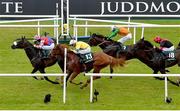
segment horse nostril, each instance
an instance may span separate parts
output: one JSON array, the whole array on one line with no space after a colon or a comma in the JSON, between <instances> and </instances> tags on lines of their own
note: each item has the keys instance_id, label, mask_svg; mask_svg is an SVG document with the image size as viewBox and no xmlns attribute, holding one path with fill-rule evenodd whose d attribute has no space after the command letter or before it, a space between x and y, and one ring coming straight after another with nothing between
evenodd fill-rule
<instances>
[{"instance_id":1,"label":"horse nostril","mask_svg":"<svg viewBox=\"0 0 180 111\"><path fill-rule=\"evenodd\" d=\"M11 48L14 49L17 47L14 45L12 45Z\"/></svg>"}]
</instances>

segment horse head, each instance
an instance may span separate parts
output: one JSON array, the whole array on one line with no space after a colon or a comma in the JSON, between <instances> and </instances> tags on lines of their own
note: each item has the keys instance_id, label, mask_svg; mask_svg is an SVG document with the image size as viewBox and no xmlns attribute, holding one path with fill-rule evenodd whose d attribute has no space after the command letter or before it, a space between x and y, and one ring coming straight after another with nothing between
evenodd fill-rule
<instances>
[{"instance_id":1,"label":"horse head","mask_svg":"<svg viewBox=\"0 0 180 111\"><path fill-rule=\"evenodd\" d=\"M71 51L69 49L69 46L65 44L59 44L57 45L53 48L51 52L51 56L57 57L58 56L62 56L63 58L65 49L66 47L67 51Z\"/></svg>"},{"instance_id":2,"label":"horse head","mask_svg":"<svg viewBox=\"0 0 180 111\"><path fill-rule=\"evenodd\" d=\"M25 36L21 36L23 37L17 39L14 41L12 46L10 47L13 49L20 48L18 49L23 49L30 46L33 46L28 40Z\"/></svg>"},{"instance_id":3,"label":"horse head","mask_svg":"<svg viewBox=\"0 0 180 111\"><path fill-rule=\"evenodd\" d=\"M106 39L108 38L102 35L99 35L95 33L93 33L90 37L88 43L90 46L98 46L98 45L103 47L101 48L105 48L105 47L110 45L114 43L116 41L114 41L110 39Z\"/></svg>"},{"instance_id":4,"label":"horse head","mask_svg":"<svg viewBox=\"0 0 180 111\"><path fill-rule=\"evenodd\" d=\"M134 46L134 49L139 50L137 49L141 49L148 50L153 48L153 45L148 41L143 38L145 37L141 38Z\"/></svg>"}]
</instances>

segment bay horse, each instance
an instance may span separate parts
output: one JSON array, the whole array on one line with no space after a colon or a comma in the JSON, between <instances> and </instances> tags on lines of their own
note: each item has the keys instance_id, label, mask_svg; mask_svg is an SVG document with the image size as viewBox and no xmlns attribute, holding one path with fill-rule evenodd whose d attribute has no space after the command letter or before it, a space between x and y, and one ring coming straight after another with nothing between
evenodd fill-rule
<instances>
[{"instance_id":1,"label":"bay horse","mask_svg":"<svg viewBox=\"0 0 180 111\"><path fill-rule=\"evenodd\" d=\"M59 44L52 50L51 55L52 56L54 56L58 58L64 58L64 51L66 47L67 49L67 73L68 75L66 79L66 83L67 83L68 79L70 83L78 85L83 83L82 82L78 83L73 82L73 80L76 76L82 72L84 72L85 70L83 67L83 64L80 63L80 60L77 54L70 50L68 46L63 44ZM112 67L118 66L122 66L126 63L125 62L124 58L119 59L115 58L112 57L102 52L95 52L97 53L93 53L93 61L86 63L86 69L87 67L86 71L90 71L92 69L93 69L93 73L98 73L104 68L109 65ZM85 87L90 83L90 79L88 79L85 84L84 84L79 88L83 88ZM93 76L93 80L101 78L98 76Z\"/></svg>"},{"instance_id":2,"label":"bay horse","mask_svg":"<svg viewBox=\"0 0 180 111\"><path fill-rule=\"evenodd\" d=\"M99 46L103 51L105 53L113 57L118 58L125 58L125 60L129 60L134 58L133 51L132 52L133 46L134 45L131 45L123 46L122 43L120 43L111 39L107 39L107 37L102 36L104 35L98 35L100 34L93 33L90 37L88 41L88 44L91 46ZM113 73L113 68L110 67L110 72ZM123 49L123 50L121 49L122 47Z\"/></svg>"},{"instance_id":3,"label":"bay horse","mask_svg":"<svg viewBox=\"0 0 180 111\"><path fill-rule=\"evenodd\" d=\"M12 49L24 49L25 52L33 67L34 68L31 73L33 74L37 72L38 71L43 74L45 73L45 68L53 65L58 61L58 64L63 72L64 70L64 64L63 66L64 60L63 62L61 58L58 58L58 60L54 57L50 56L47 58L41 58L41 49L38 49L34 47L32 43L28 41L28 39L24 37L20 38L15 40L13 44L11 46ZM45 80L46 80L54 84L59 84L58 82L50 80L47 76L44 76ZM37 79L37 77L33 77L36 79Z\"/></svg>"}]
</instances>

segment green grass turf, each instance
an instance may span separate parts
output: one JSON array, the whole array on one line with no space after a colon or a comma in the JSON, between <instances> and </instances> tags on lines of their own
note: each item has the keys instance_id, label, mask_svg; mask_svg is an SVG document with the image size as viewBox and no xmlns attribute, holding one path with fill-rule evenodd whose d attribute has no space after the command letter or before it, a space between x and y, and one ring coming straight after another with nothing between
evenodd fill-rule
<instances>
[{"instance_id":1,"label":"green grass turf","mask_svg":"<svg viewBox=\"0 0 180 111\"><path fill-rule=\"evenodd\" d=\"M36 109L51 110L69 110L73 109L88 110L97 110L101 109L108 110L110 109L115 110L132 110L130 109L139 110L163 110L170 109L168 110L180 109L179 102L180 104L180 94L179 92L180 88L175 86L171 84L168 84L168 89L169 95L173 100L171 104L164 103L164 81L155 80L154 78L150 77L113 77L113 79L109 79L108 77L104 77L94 82L94 86L100 93L98 98L98 102L92 103L89 102L89 86L83 90L76 86L68 83L67 92L67 99L66 104L63 104L62 99L62 88L58 85L54 85L44 80L37 81L31 77L0 77L0 110L7 110L12 109L21 110L28 109L32 110ZM10 47L15 39L20 37L24 35L28 37L31 37L36 34L37 30L34 28L0 28L0 73L29 73L32 71L32 67L30 63L23 50L19 49L13 51ZM166 38L171 40L176 46L180 40L180 28L145 28L145 38L153 43L152 38L158 35ZM117 68L114 73L146 73L151 74L152 70L138 60L134 59L127 62L129 63L124 67ZM135 20L134 22L152 23L159 24L180 24L180 20ZM89 32L93 32L102 34L107 36L110 32L110 29L89 28ZM61 73L61 72L57 64L46 69L47 73ZM52 95L52 100L48 105L43 103L44 96L49 93ZM84 74L80 74L75 80L76 82L80 81L84 82L89 78L82 75ZM179 73L179 68L175 66L168 69L173 73ZM43 28L41 32L48 32L53 35L53 28ZM141 30L139 27L137 30L137 41L141 36ZM105 73L109 73L109 67L101 71ZM84 29L79 29L79 35L83 35ZM93 47L93 51L102 51L97 47ZM132 44L133 40L130 41L125 44ZM170 78L175 81L176 80L175 76ZM89 24L97 24L96 22L92 22ZM55 77L51 77L51 79L55 79ZM116 36L115 40L119 38Z\"/></svg>"}]
</instances>

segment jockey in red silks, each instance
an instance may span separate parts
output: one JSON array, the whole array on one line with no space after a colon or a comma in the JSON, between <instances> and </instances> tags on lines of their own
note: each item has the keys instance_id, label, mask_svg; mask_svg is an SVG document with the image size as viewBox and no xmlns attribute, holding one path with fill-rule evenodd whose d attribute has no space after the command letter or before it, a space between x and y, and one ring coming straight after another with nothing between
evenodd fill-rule
<instances>
[{"instance_id":1,"label":"jockey in red silks","mask_svg":"<svg viewBox=\"0 0 180 111\"><path fill-rule=\"evenodd\" d=\"M34 44L34 48L35 47L40 49L49 50L53 49L55 45L53 40L49 37L44 37L46 36L40 37L42 36L35 35L34 38L35 40L39 41L39 44Z\"/></svg>"},{"instance_id":2,"label":"jockey in red silks","mask_svg":"<svg viewBox=\"0 0 180 111\"><path fill-rule=\"evenodd\" d=\"M159 44L160 44L160 48L159 49L163 51L173 51L174 50L174 46L169 40L161 38L161 37L158 36L154 38L154 41Z\"/></svg>"}]
</instances>

